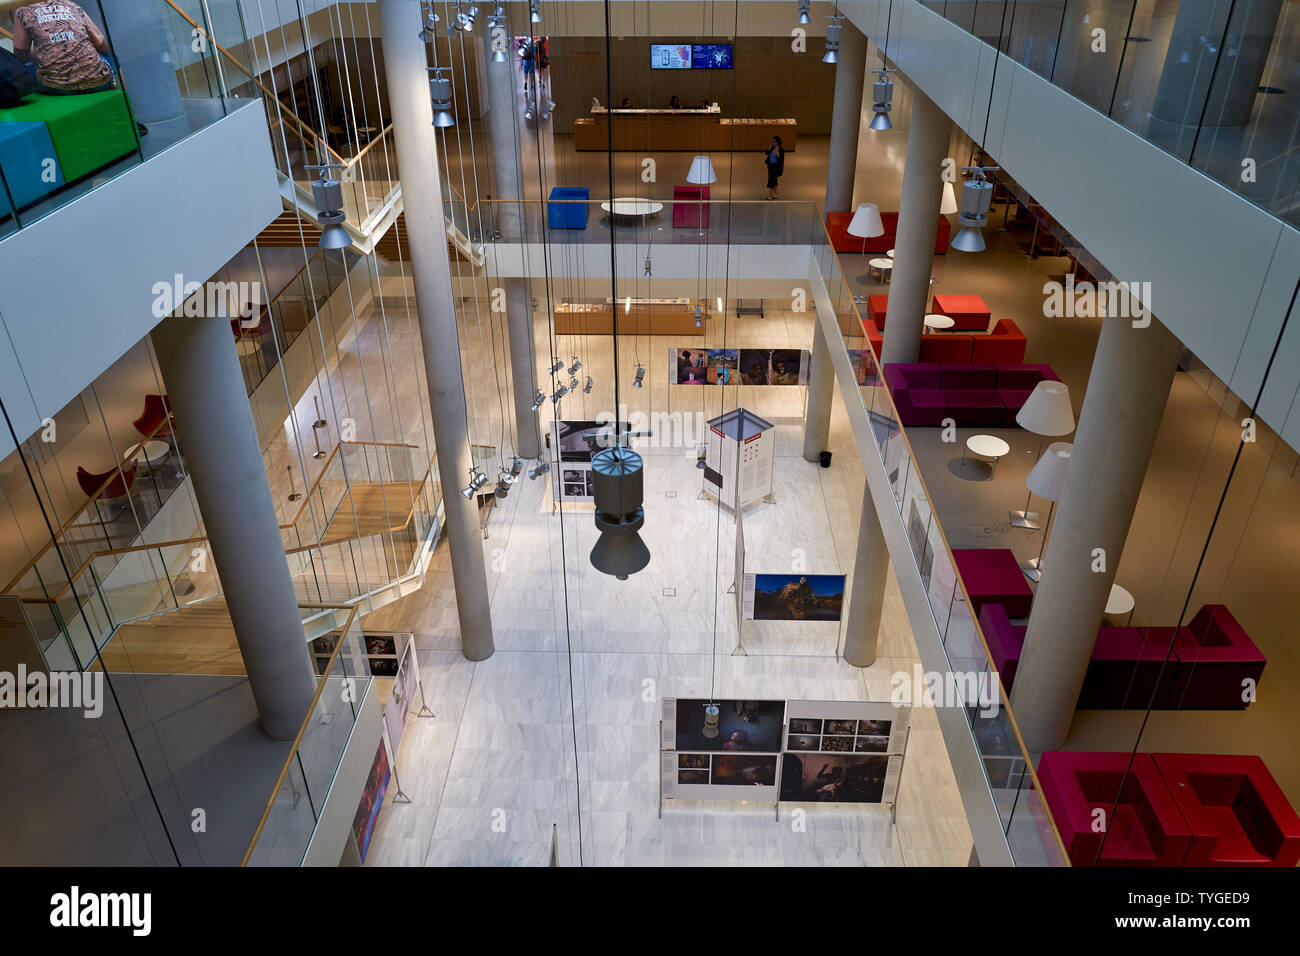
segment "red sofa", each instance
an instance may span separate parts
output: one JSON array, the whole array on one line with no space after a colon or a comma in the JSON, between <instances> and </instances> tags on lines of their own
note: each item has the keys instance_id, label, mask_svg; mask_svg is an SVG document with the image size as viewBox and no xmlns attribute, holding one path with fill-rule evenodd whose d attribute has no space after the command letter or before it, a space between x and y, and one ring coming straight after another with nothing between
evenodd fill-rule
<instances>
[{"instance_id":1,"label":"red sofa","mask_svg":"<svg viewBox=\"0 0 1300 956\"><path fill-rule=\"evenodd\" d=\"M1191 839L1182 866L1261 866L1294 867L1300 860L1300 819L1259 756L1156 753L1150 756L1189 828Z\"/></svg>"},{"instance_id":2,"label":"red sofa","mask_svg":"<svg viewBox=\"0 0 1300 956\"><path fill-rule=\"evenodd\" d=\"M990 334L924 333L921 340L919 361L923 363L949 365L977 364L990 365L1014 365L1023 364L1028 339L1011 319L1003 319L998 321ZM865 334L877 349L883 346L883 336L876 322L865 317L862 321Z\"/></svg>"},{"instance_id":3,"label":"red sofa","mask_svg":"<svg viewBox=\"0 0 1300 956\"><path fill-rule=\"evenodd\" d=\"M841 253L865 253L883 254L895 247L898 212L880 212L885 232L881 236L866 238L850 235L847 230L854 213L850 212L829 212L826 217L826 227L834 251ZM945 217L939 216L934 254L943 254L947 252L950 235L950 224Z\"/></svg>"},{"instance_id":4,"label":"red sofa","mask_svg":"<svg viewBox=\"0 0 1300 956\"><path fill-rule=\"evenodd\" d=\"M1099 629L1077 705L1081 709L1246 709L1248 702L1242 699L1242 681L1249 676L1257 684L1267 661L1224 605L1206 605L1185 628L1157 627L1103 626ZM1012 602L1010 610L990 598L975 609L995 666L1008 689L1012 687L1027 628L1011 624L1008 616L1027 617L1021 602Z\"/></svg>"},{"instance_id":5,"label":"red sofa","mask_svg":"<svg viewBox=\"0 0 1300 956\"><path fill-rule=\"evenodd\" d=\"M673 203L672 223L673 227L708 228L710 223L710 192L708 186L691 186L673 186Z\"/></svg>"},{"instance_id":6,"label":"red sofa","mask_svg":"<svg viewBox=\"0 0 1300 956\"><path fill-rule=\"evenodd\" d=\"M1028 364L993 365L915 363L889 363L884 366L884 378L903 426L939 427L945 418L952 418L958 427L1018 427L1014 417L1040 380L1060 380L1050 365Z\"/></svg>"},{"instance_id":7,"label":"red sofa","mask_svg":"<svg viewBox=\"0 0 1300 956\"><path fill-rule=\"evenodd\" d=\"M1192 840L1192 832L1149 754L1050 751L1043 753L1037 771L1044 801L1050 810L1073 866L1181 866Z\"/></svg>"}]
</instances>

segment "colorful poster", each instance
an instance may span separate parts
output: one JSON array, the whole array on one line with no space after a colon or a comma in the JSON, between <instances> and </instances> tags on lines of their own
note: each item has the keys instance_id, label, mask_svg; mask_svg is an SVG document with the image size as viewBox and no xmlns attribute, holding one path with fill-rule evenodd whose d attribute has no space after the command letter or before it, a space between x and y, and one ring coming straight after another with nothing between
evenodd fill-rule
<instances>
[{"instance_id":1,"label":"colorful poster","mask_svg":"<svg viewBox=\"0 0 1300 956\"><path fill-rule=\"evenodd\" d=\"M711 751L776 753L780 752L784 717L784 702L771 700L729 700L677 699L673 713L673 749L680 751ZM718 707L717 726L710 726L705 708L713 703Z\"/></svg>"},{"instance_id":2,"label":"colorful poster","mask_svg":"<svg viewBox=\"0 0 1300 956\"><path fill-rule=\"evenodd\" d=\"M896 781L890 781L892 761L901 763L901 758L857 753L798 753L788 752L783 755L779 798L783 801L824 803L886 803L887 782L893 782L896 793Z\"/></svg>"},{"instance_id":3,"label":"colorful poster","mask_svg":"<svg viewBox=\"0 0 1300 956\"><path fill-rule=\"evenodd\" d=\"M742 385L772 385L777 386L800 385L807 383L807 352L797 349L740 349L738 358Z\"/></svg>"},{"instance_id":4,"label":"colorful poster","mask_svg":"<svg viewBox=\"0 0 1300 956\"><path fill-rule=\"evenodd\" d=\"M388 759L384 743L381 738L353 823L353 832L363 863L366 856L378 815L382 807L390 772Z\"/></svg>"},{"instance_id":5,"label":"colorful poster","mask_svg":"<svg viewBox=\"0 0 1300 956\"><path fill-rule=\"evenodd\" d=\"M757 573L752 576L754 583L753 620L794 621L840 621L843 608L846 575L842 574Z\"/></svg>"}]
</instances>

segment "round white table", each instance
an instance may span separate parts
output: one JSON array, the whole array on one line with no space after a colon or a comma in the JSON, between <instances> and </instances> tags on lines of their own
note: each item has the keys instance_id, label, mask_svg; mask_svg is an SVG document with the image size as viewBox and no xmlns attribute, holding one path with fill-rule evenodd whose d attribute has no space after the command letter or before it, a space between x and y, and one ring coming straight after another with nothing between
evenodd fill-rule
<instances>
[{"instance_id":1,"label":"round white table","mask_svg":"<svg viewBox=\"0 0 1300 956\"><path fill-rule=\"evenodd\" d=\"M968 451L975 456L992 459L992 467L996 467L998 460L1009 453L1010 447L1007 442L995 436L984 434L978 434L969 437L965 444L966 451L963 452L963 463Z\"/></svg>"},{"instance_id":2,"label":"round white table","mask_svg":"<svg viewBox=\"0 0 1300 956\"><path fill-rule=\"evenodd\" d=\"M1130 621L1135 608L1135 600L1129 591L1117 584L1113 584L1104 610L1104 615L1117 617L1127 615L1127 621Z\"/></svg>"},{"instance_id":3,"label":"round white table","mask_svg":"<svg viewBox=\"0 0 1300 956\"><path fill-rule=\"evenodd\" d=\"M955 320L948 316L940 314L926 314L923 318L923 323L925 327L936 331L952 329L955 325Z\"/></svg>"},{"instance_id":4,"label":"round white table","mask_svg":"<svg viewBox=\"0 0 1300 956\"><path fill-rule=\"evenodd\" d=\"M159 440L149 440L143 443L134 445L127 450L127 457L133 458L137 465L145 465L152 466L166 459L170 452L170 445L166 442Z\"/></svg>"},{"instance_id":5,"label":"round white table","mask_svg":"<svg viewBox=\"0 0 1300 956\"><path fill-rule=\"evenodd\" d=\"M612 217L625 218L641 218L656 215L664 209L664 203L634 198L619 198L615 197L612 201L601 203L601 209Z\"/></svg>"},{"instance_id":6,"label":"round white table","mask_svg":"<svg viewBox=\"0 0 1300 956\"><path fill-rule=\"evenodd\" d=\"M879 257L868 260L868 267L879 271L881 275L882 281L887 281L891 274L893 264L893 260L885 257Z\"/></svg>"},{"instance_id":7,"label":"round white table","mask_svg":"<svg viewBox=\"0 0 1300 956\"><path fill-rule=\"evenodd\" d=\"M895 258L895 249L891 249L887 250L886 255L891 260Z\"/></svg>"}]
</instances>

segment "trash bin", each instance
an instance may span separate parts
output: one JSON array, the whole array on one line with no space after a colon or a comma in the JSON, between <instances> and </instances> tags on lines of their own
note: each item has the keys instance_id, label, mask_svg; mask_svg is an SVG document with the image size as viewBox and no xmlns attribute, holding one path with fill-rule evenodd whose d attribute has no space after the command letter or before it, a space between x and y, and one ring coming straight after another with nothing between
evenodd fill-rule
<instances>
[{"instance_id":1,"label":"trash bin","mask_svg":"<svg viewBox=\"0 0 1300 956\"><path fill-rule=\"evenodd\" d=\"M832 453L828 451L821 451L819 457L821 468L829 468L831 463Z\"/></svg>"}]
</instances>

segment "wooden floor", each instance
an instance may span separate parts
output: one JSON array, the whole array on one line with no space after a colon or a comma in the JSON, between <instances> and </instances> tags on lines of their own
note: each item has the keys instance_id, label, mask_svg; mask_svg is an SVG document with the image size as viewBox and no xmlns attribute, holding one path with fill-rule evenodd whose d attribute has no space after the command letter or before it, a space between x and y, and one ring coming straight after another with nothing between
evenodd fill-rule
<instances>
[{"instance_id":1,"label":"wooden floor","mask_svg":"<svg viewBox=\"0 0 1300 956\"><path fill-rule=\"evenodd\" d=\"M241 676L246 674L227 607L223 600L217 599L120 626L100 654L103 670L120 673L218 675ZM101 670L101 663L96 662L90 669Z\"/></svg>"},{"instance_id":2,"label":"wooden floor","mask_svg":"<svg viewBox=\"0 0 1300 956\"><path fill-rule=\"evenodd\" d=\"M340 541L401 530L410 522L413 509L412 503L420 487L420 482L355 483L343 499L321 538L322 546Z\"/></svg>"}]
</instances>

